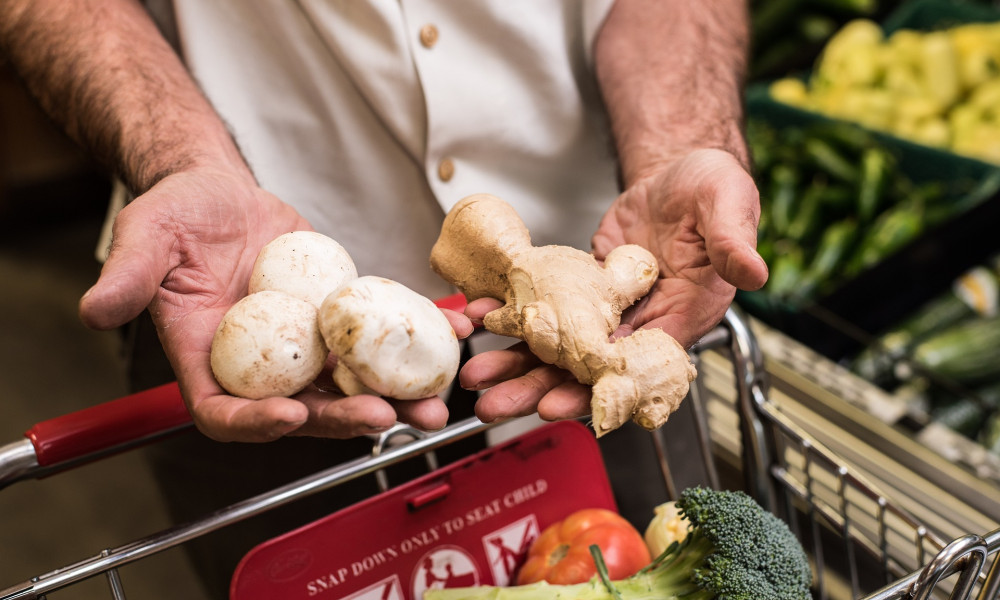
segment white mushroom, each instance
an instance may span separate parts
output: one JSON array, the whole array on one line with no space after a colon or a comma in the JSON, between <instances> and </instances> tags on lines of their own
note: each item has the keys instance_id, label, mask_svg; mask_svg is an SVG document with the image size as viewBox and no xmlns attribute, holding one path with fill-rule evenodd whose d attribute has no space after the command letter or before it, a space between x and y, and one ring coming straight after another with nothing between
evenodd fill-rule
<instances>
[{"instance_id":1,"label":"white mushroom","mask_svg":"<svg viewBox=\"0 0 1000 600\"><path fill-rule=\"evenodd\" d=\"M328 352L317 326L317 310L312 304L284 293L273 291L262 291L248 296L233 305L223 318L214 336L211 351L211 367L218 382L229 394L250 399L260 399L275 396L287 397L299 392L317 377L323 368Z\"/></svg>"},{"instance_id":2,"label":"white mushroom","mask_svg":"<svg viewBox=\"0 0 1000 600\"><path fill-rule=\"evenodd\" d=\"M328 348L339 360L333 376L335 382L345 394L372 393L397 399L421 399L439 394L451 384L458 370L460 350L456 335L447 318L430 300L397 282L380 277L364 276L349 282L326 298L320 309L319 326Z\"/></svg>"},{"instance_id":3,"label":"white mushroom","mask_svg":"<svg viewBox=\"0 0 1000 600\"><path fill-rule=\"evenodd\" d=\"M318 309L325 297L345 283L357 277L357 270L347 251L335 240L322 234L310 231L296 231L281 235L263 247L258 255L251 274L248 290L250 294L266 290L281 291L311 303Z\"/></svg>"}]
</instances>

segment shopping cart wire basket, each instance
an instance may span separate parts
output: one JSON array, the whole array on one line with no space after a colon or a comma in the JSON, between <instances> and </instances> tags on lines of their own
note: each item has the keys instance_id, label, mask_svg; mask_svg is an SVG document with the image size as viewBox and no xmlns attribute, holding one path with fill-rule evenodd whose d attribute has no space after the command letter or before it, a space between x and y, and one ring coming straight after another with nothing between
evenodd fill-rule
<instances>
[{"instance_id":1,"label":"shopping cart wire basket","mask_svg":"<svg viewBox=\"0 0 1000 600\"><path fill-rule=\"evenodd\" d=\"M706 357L723 357L731 364L736 397L729 407L735 426L725 436L739 438L739 455L731 460L722 455L715 428L708 426L716 409L700 375L685 402L693 426L685 429L703 456L705 484L717 487L742 487L766 508L786 520L799 537L814 563L814 597L877 600L952 598L956 600L994 600L1000 597L1000 529L984 534L972 532L946 543L833 453L809 437L769 396L764 361L748 320L734 307L728 311L722 323L692 348L691 355L696 364ZM375 476L383 490L387 489L386 468L422 456L435 471L434 451L494 427L471 418L429 435L401 425L375 438L371 453L229 506L188 523L172 527L23 581L0 591L0 600L36 599L89 578L105 575L113 598L127 597L117 569L243 520L263 516L267 511L360 477ZM31 426L24 439L0 447L0 488L24 479L38 478L144 444L191 426L176 384L171 384ZM678 492L671 460L671 440L679 431L676 427L668 433L662 430L650 434L668 497Z\"/></svg>"}]
</instances>

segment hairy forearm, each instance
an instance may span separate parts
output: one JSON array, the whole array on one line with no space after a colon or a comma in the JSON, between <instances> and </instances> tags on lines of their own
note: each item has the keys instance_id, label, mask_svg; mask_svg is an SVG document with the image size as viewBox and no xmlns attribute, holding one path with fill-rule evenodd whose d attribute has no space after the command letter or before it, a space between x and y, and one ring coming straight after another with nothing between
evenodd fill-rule
<instances>
[{"instance_id":1,"label":"hairy forearm","mask_svg":"<svg viewBox=\"0 0 1000 600\"><path fill-rule=\"evenodd\" d=\"M744 0L618 0L610 12L595 42L596 73L608 111L626 185L679 156L698 148L716 148L732 152L745 166L749 163L742 132L743 116L742 99L748 42L748 9Z\"/></svg>"},{"instance_id":2,"label":"hairy forearm","mask_svg":"<svg viewBox=\"0 0 1000 600\"><path fill-rule=\"evenodd\" d=\"M133 0L5 0L0 3L0 48L43 108L74 139L117 173L135 193L142 193L170 173L202 166L246 169L236 147L223 124L141 6Z\"/></svg>"}]
</instances>

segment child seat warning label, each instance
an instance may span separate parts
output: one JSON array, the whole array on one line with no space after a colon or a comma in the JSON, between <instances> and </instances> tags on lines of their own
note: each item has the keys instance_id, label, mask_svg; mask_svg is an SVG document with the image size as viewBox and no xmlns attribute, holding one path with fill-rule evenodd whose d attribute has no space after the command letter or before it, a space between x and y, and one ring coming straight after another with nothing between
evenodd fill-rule
<instances>
[{"instance_id":1,"label":"child seat warning label","mask_svg":"<svg viewBox=\"0 0 1000 600\"><path fill-rule=\"evenodd\" d=\"M474 586L483 583L506 585L511 581L532 542L540 534L536 514L513 514L512 510L546 493L549 487L545 479L538 480L471 507L462 514L448 517L340 565L333 566L320 576L314 576L305 583L305 597L316 597L362 599L421 598L425 590L437 588ZM401 583L397 577L387 577L371 585L371 577L390 572L404 576L409 571L409 595L396 596ZM351 591L358 584L364 585L363 589ZM516 519L509 522L500 516ZM483 530L493 522L493 527Z\"/></svg>"},{"instance_id":2,"label":"child seat warning label","mask_svg":"<svg viewBox=\"0 0 1000 600\"><path fill-rule=\"evenodd\" d=\"M234 574L231 587L233 600L341 600L421 600L427 590L458 587L513 584L531 546L547 526L582 508L615 508L614 498L593 433L579 422L563 421L539 427L513 441L438 469L433 474L401 485L256 546L241 562Z\"/></svg>"}]
</instances>

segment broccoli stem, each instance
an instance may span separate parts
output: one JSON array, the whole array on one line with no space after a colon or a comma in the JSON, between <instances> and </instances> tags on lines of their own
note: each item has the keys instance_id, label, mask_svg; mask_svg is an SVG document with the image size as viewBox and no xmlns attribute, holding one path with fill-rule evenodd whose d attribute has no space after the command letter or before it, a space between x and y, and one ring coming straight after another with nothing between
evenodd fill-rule
<instances>
[{"instance_id":1,"label":"broccoli stem","mask_svg":"<svg viewBox=\"0 0 1000 600\"><path fill-rule=\"evenodd\" d=\"M712 543L694 531L683 543L671 547L644 569L627 579L611 582L623 600L711 600L715 595L696 584L691 577L693 570L699 568L707 555L712 551ZM615 600L613 596L598 576L587 582L571 585L554 585L543 581L522 586L502 587L485 586L428 590L424 596L424 600Z\"/></svg>"},{"instance_id":2,"label":"broccoli stem","mask_svg":"<svg viewBox=\"0 0 1000 600\"><path fill-rule=\"evenodd\" d=\"M461 588L450 588L426 591L423 600L613 600L613 597L599 579L595 578L585 583L570 585L553 585L543 581L527 585L508 587L485 586ZM648 574L643 577L613 582L624 600L646 600L663 599L662 595L655 593L651 583L652 575Z\"/></svg>"}]
</instances>

